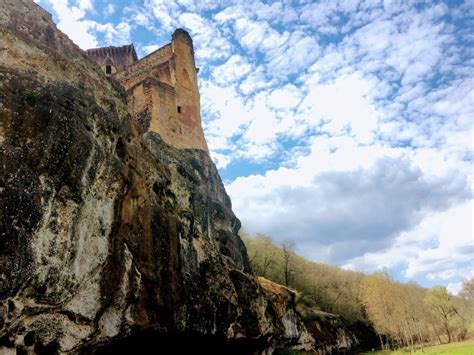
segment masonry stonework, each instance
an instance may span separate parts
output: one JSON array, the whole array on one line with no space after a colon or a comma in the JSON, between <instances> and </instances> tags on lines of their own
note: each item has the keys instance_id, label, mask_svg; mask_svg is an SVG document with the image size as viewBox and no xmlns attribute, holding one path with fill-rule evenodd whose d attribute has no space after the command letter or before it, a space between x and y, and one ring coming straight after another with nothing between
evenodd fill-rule
<instances>
[{"instance_id":1,"label":"masonry stonework","mask_svg":"<svg viewBox=\"0 0 474 355\"><path fill-rule=\"evenodd\" d=\"M87 55L95 62L100 66L107 76L110 76L116 73L125 69L129 66L138 61L138 59L133 45L126 45L121 47L110 47L90 49L86 51Z\"/></svg>"},{"instance_id":2,"label":"masonry stonework","mask_svg":"<svg viewBox=\"0 0 474 355\"><path fill-rule=\"evenodd\" d=\"M100 66L106 74L120 83L125 89L127 93L129 110L143 132L157 132L166 143L178 148L190 148L208 150L202 127L200 113L200 97L198 89L197 69L195 65L193 43L191 38L187 32L181 29L177 29L172 36L171 42L138 61L133 45L92 49L87 51L89 58Z\"/></svg>"}]
</instances>

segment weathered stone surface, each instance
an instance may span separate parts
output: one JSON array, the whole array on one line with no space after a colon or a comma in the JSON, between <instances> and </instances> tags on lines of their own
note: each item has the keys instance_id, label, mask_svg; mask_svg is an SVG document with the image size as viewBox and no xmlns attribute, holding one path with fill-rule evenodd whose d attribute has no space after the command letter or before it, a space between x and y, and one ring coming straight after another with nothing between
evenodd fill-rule
<instances>
[{"instance_id":1,"label":"weathered stone surface","mask_svg":"<svg viewBox=\"0 0 474 355\"><path fill-rule=\"evenodd\" d=\"M299 312L301 319L302 317L308 330L315 342L314 351L319 354L336 354L349 352L352 353L357 349L361 349L368 350L372 349L378 345L378 339L373 329L370 325L359 322L348 324L341 316L313 309L306 309Z\"/></svg>"},{"instance_id":2,"label":"weathered stone surface","mask_svg":"<svg viewBox=\"0 0 474 355\"><path fill-rule=\"evenodd\" d=\"M231 203L206 149L178 149L168 145L154 132L142 133L128 112L125 92L107 78L67 37L56 30L47 14L34 3L24 0L0 0L0 160L2 164L0 179L0 350L7 352L14 348L28 352L73 353L109 352L114 349L136 349L149 344L173 342L177 348L207 349L229 353L268 352L277 347L291 345L309 349L313 340L295 311L294 296L288 289L250 277L246 250L237 234L240 224L231 209ZM30 21L31 27L17 25L23 17Z\"/></svg>"}]
</instances>

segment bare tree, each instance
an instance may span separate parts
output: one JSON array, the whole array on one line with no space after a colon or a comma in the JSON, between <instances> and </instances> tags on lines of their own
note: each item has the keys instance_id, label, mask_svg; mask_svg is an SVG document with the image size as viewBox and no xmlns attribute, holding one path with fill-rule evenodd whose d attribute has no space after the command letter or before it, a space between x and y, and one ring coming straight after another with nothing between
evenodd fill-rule
<instances>
[{"instance_id":1,"label":"bare tree","mask_svg":"<svg viewBox=\"0 0 474 355\"><path fill-rule=\"evenodd\" d=\"M467 300L474 301L474 277L472 277L468 279L465 279L463 283L461 293L460 291L460 296Z\"/></svg>"},{"instance_id":2,"label":"bare tree","mask_svg":"<svg viewBox=\"0 0 474 355\"><path fill-rule=\"evenodd\" d=\"M282 242L283 261L285 286L289 286L291 279L292 274L291 263L292 255L294 251L295 246L293 241L288 240L286 240Z\"/></svg>"},{"instance_id":3,"label":"bare tree","mask_svg":"<svg viewBox=\"0 0 474 355\"><path fill-rule=\"evenodd\" d=\"M268 277L268 272L275 262L275 248L273 242L270 237L263 234L258 233L255 239L260 239L263 248L261 258L262 258L261 263L261 275L264 277Z\"/></svg>"},{"instance_id":4,"label":"bare tree","mask_svg":"<svg viewBox=\"0 0 474 355\"><path fill-rule=\"evenodd\" d=\"M448 342L449 344L452 340L450 328L449 321L457 312L452 301L451 297L448 292L446 288L441 286L435 286L428 291L424 300L428 307L433 314L438 320L442 322L448 338Z\"/></svg>"}]
</instances>

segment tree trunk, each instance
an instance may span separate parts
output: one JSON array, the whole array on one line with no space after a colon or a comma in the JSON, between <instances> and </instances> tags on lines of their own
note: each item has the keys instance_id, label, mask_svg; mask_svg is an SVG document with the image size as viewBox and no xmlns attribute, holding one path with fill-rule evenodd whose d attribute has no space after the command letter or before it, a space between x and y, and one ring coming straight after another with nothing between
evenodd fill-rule
<instances>
[{"instance_id":1,"label":"tree trunk","mask_svg":"<svg viewBox=\"0 0 474 355\"><path fill-rule=\"evenodd\" d=\"M404 344L405 347L410 347L410 345L408 335L405 327L401 328L403 329L403 333L402 344Z\"/></svg>"},{"instance_id":2,"label":"tree trunk","mask_svg":"<svg viewBox=\"0 0 474 355\"><path fill-rule=\"evenodd\" d=\"M448 343L451 343L451 335L449 330L449 326L447 316L445 319L444 326L445 324L445 328L448 338Z\"/></svg>"},{"instance_id":3,"label":"tree trunk","mask_svg":"<svg viewBox=\"0 0 474 355\"><path fill-rule=\"evenodd\" d=\"M424 352L424 345L423 345L426 339L423 338L422 332L421 330L420 325L417 321L416 323L416 325L418 336L419 346L422 352Z\"/></svg>"},{"instance_id":4,"label":"tree trunk","mask_svg":"<svg viewBox=\"0 0 474 355\"><path fill-rule=\"evenodd\" d=\"M434 331L438 339L440 345L441 343L442 345L442 339L441 341L440 335L437 330L435 326L433 324L432 326Z\"/></svg>"}]
</instances>

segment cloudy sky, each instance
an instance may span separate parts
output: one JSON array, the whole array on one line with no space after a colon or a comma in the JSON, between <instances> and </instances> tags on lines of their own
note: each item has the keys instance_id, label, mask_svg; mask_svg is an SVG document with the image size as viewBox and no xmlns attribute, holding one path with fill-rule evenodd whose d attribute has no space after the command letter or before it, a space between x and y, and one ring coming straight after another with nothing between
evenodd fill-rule
<instances>
[{"instance_id":1,"label":"cloudy sky","mask_svg":"<svg viewBox=\"0 0 474 355\"><path fill-rule=\"evenodd\" d=\"M169 42L174 28L186 28L194 39L200 82L203 124L211 152L233 201L234 209L247 232L268 234L278 241L289 239L295 241L299 253L313 260L369 272L383 268L402 281L415 281L424 286L443 284L456 293L464 276L474 275L473 206L472 202L474 90L474 1L325 1L287 0L277 1L141 0L119 1L89 0L37 0L39 4L51 12L60 29L82 48L134 43L140 57Z\"/></svg>"}]
</instances>

